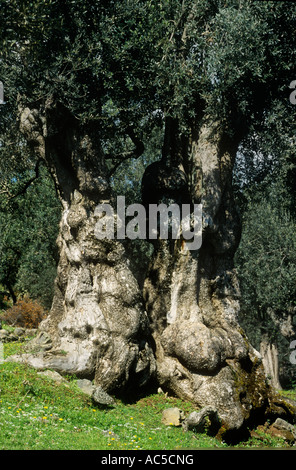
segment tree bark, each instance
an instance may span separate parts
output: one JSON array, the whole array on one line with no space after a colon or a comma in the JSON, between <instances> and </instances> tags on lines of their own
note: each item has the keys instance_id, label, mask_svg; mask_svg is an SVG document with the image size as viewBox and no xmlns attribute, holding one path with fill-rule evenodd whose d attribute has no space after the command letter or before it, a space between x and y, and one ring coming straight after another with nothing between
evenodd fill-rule
<instances>
[{"instance_id":1,"label":"tree bark","mask_svg":"<svg viewBox=\"0 0 296 470\"><path fill-rule=\"evenodd\" d=\"M107 392L120 392L129 387L136 389L147 384L153 375L155 368L155 361L149 341L148 319L143 304L141 292L135 278L128 267L122 243L115 240L99 240L95 234L95 227L98 220L95 209L101 202L113 204L113 197L107 175L103 154L100 148L99 131L88 126L83 126L64 108L53 101L48 101L44 110L22 109L20 121L21 130L40 156L45 159L54 180L62 205L62 215L58 240L60 256L53 303L49 316L40 326L40 332L35 344L40 346L45 339L47 351L22 358L37 368L49 367L60 372L93 379Z\"/></svg>"},{"instance_id":2,"label":"tree bark","mask_svg":"<svg viewBox=\"0 0 296 470\"><path fill-rule=\"evenodd\" d=\"M260 354L261 354L264 367L266 375L269 381L274 388L278 390L282 389L279 379L279 368L278 351L277 347L274 343L270 343L270 340L265 336L261 337L260 350Z\"/></svg>"},{"instance_id":3,"label":"tree bark","mask_svg":"<svg viewBox=\"0 0 296 470\"><path fill-rule=\"evenodd\" d=\"M250 417L254 409L260 409L271 397L265 378L264 371L259 353L253 349L238 322L239 300L239 285L233 263L234 254L240 239L241 224L234 203L232 191L232 170L239 140L229 138L221 133L218 126L205 124L193 131L186 147L180 142L177 158L173 157L173 152L165 152L165 158L147 168L143 178L143 201L146 205L158 198L158 203L180 203L180 193L184 195L183 201L189 198L191 203L202 203L202 218L203 232L202 245L199 250L188 250L183 240L156 240L154 253L144 287L144 296L154 338L158 381L163 389L171 392L200 406L211 406L217 410L224 423L225 428L229 430L239 429Z\"/></svg>"},{"instance_id":4,"label":"tree bark","mask_svg":"<svg viewBox=\"0 0 296 470\"><path fill-rule=\"evenodd\" d=\"M7 283L7 287L9 292L9 295L12 300L13 304L16 304L17 300L17 298L12 286L10 285L12 284Z\"/></svg>"}]
</instances>

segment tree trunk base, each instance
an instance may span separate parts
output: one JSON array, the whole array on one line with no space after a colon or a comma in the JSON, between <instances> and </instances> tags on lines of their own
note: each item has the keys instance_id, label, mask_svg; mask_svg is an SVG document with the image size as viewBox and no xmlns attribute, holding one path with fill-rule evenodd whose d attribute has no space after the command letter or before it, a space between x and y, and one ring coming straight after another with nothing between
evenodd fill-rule
<instances>
[{"instance_id":1,"label":"tree trunk base","mask_svg":"<svg viewBox=\"0 0 296 470\"><path fill-rule=\"evenodd\" d=\"M132 386L136 389L143 387L153 378L155 371L155 359L150 343L150 336L148 320L139 286L128 266L122 244L114 240L100 240L95 236L96 216L94 207L76 191L74 201L69 209L65 209L62 218L58 243L60 250L60 259L55 287L55 296L49 316L39 326L39 335L30 345L31 353L10 360L20 360L40 369L49 368L63 374L74 374L78 377L92 379L108 393L122 392L126 388Z\"/></svg>"}]
</instances>

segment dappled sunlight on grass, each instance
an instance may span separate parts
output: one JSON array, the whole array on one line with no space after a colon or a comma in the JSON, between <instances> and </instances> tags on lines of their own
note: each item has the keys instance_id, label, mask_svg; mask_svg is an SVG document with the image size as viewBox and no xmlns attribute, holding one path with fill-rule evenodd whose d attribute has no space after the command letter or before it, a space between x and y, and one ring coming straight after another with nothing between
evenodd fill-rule
<instances>
[{"instance_id":1,"label":"dappled sunlight on grass","mask_svg":"<svg viewBox=\"0 0 296 470\"><path fill-rule=\"evenodd\" d=\"M163 408L171 406L179 406L186 410L193 409L192 405L183 402L177 399L167 398L163 395L152 395L132 404L125 404L116 399L116 406L103 409L95 407L90 397L82 393L76 386L74 380L69 380L64 384L58 385L50 379L39 376L36 371L24 365L13 363L5 363L0 366L0 387L1 391L0 406L0 449L88 449L92 450L113 449L119 450L164 449L182 449L206 447L224 447L222 443L205 435L196 436L190 432L185 433L181 427L166 426L161 423L161 415Z\"/></svg>"}]
</instances>

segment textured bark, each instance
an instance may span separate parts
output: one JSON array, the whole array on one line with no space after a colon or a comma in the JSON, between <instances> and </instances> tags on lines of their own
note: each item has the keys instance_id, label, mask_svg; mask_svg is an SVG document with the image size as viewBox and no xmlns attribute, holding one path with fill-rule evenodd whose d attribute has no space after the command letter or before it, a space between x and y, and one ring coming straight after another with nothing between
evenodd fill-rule
<instances>
[{"instance_id":1,"label":"textured bark","mask_svg":"<svg viewBox=\"0 0 296 470\"><path fill-rule=\"evenodd\" d=\"M260 354L252 347L238 322L239 300L239 287L233 263L233 257L240 239L240 223L232 196L232 169L237 148L236 142L220 134L217 126L208 127L205 123L193 136L187 147L181 151L176 159L169 151L161 161L148 167L143 178L143 203L148 204L158 198L158 202L180 203L180 192L193 202L203 204L203 240L201 248L195 251L188 251L183 240L156 240L154 254L145 284L144 295L154 340L157 365L157 376L162 388L202 406L210 406L218 411L226 430L240 430L255 410L267 411L271 406L273 393L267 384Z\"/></svg>"},{"instance_id":2,"label":"textured bark","mask_svg":"<svg viewBox=\"0 0 296 470\"><path fill-rule=\"evenodd\" d=\"M112 196L99 141L97 137L98 131L81 127L65 109L50 100L43 111L26 109L21 110L20 127L27 139L35 148L36 152L46 160L56 185L63 207L58 242L60 256L53 304L48 318L41 323L39 336L32 346L36 347L45 346L43 352L22 356L21 360L25 360L37 368L51 368L60 372L74 374L81 377L93 378L107 392L121 391L130 385L134 388L144 386L152 378L155 368L155 360L149 342L148 318L143 306L142 295L135 278L128 267L122 244L115 240L98 240L95 235L95 226L98 220L95 210L99 203L112 203Z\"/></svg>"},{"instance_id":3,"label":"textured bark","mask_svg":"<svg viewBox=\"0 0 296 470\"><path fill-rule=\"evenodd\" d=\"M43 110L21 109L20 128L40 157L45 159L49 167L62 203L63 211L58 240L60 255L53 305L48 318L41 323L38 337L30 346L38 350L13 359L27 362L38 369L50 368L63 373L71 373L81 377L92 378L106 392L124 391L129 385L135 390L147 384L155 374L161 387L202 407L208 406L217 411L223 425L223 430L236 431L252 421L256 413L265 419L273 414L291 419L296 409L276 397L267 382L260 354L252 348L237 320L239 308L239 288L233 262L233 257L240 239L240 223L233 200L231 183L232 167L239 142L221 135L217 126L209 127L206 123L193 133L191 139L178 139L175 126L171 125L166 136L162 161L153 164L147 168L143 178L143 201L145 205L157 203L203 203L203 242L200 250L188 251L183 240L155 240L153 257L144 288L144 299L135 278L129 268L122 244L115 240L98 240L94 234L98 216L95 209L99 203L112 203L112 196L96 129L82 127L66 110L49 100Z\"/></svg>"}]
</instances>

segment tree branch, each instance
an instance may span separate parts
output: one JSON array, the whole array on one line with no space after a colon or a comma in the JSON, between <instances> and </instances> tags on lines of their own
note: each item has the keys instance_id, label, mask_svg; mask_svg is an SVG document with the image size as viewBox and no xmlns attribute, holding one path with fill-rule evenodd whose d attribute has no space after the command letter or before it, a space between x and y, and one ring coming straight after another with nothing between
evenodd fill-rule
<instances>
[{"instance_id":1,"label":"tree branch","mask_svg":"<svg viewBox=\"0 0 296 470\"><path fill-rule=\"evenodd\" d=\"M35 173L35 175L25 183L22 189L15 194L10 196L9 199L10 200L14 199L19 196L25 194L27 190L33 182L39 178L39 168L41 163L43 163L43 159L41 158L39 158L36 163L34 171Z\"/></svg>"},{"instance_id":2,"label":"tree branch","mask_svg":"<svg viewBox=\"0 0 296 470\"><path fill-rule=\"evenodd\" d=\"M133 127L129 126L126 130L127 133L130 138L135 146L135 148L131 151L124 153L119 157L113 156L106 156L107 159L118 160L109 172L109 177L113 175L122 162L123 162L130 159L136 159L140 157L143 153L145 148L143 143L140 138L136 135L134 130Z\"/></svg>"}]
</instances>

